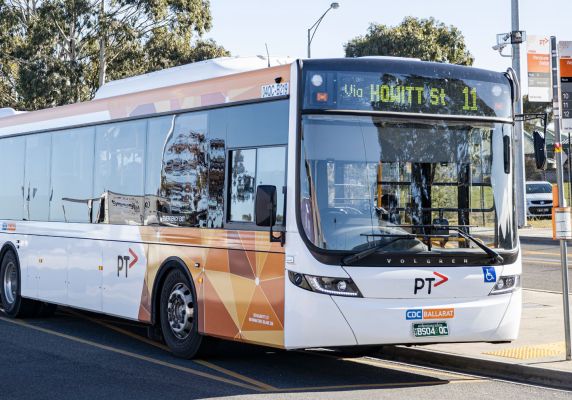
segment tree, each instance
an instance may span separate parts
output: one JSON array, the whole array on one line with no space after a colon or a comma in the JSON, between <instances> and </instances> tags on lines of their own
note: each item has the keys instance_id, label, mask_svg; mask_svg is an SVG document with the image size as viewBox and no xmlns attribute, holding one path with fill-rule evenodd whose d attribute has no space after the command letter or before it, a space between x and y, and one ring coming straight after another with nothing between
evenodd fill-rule
<instances>
[{"instance_id":1,"label":"tree","mask_svg":"<svg viewBox=\"0 0 572 400\"><path fill-rule=\"evenodd\" d=\"M86 100L92 97L97 89L108 79L117 79L182 64L229 54L226 50L212 41L202 41L199 37L211 28L212 20L207 0L83 0L5 0L0 11L0 28L4 28L0 34L0 44L2 63L0 70L0 98L3 106L15 105L19 108L31 110Z\"/></svg>"},{"instance_id":2,"label":"tree","mask_svg":"<svg viewBox=\"0 0 572 400\"><path fill-rule=\"evenodd\" d=\"M453 26L447 26L433 18L425 19L420 19L412 17L406 17L399 25L392 27L380 24L371 24L366 35L356 37L344 45L345 52L347 57L355 57L377 55L388 56L411 57L427 61L444 62L463 65L473 65L474 58L467 49L464 38L459 29Z\"/></svg>"}]
</instances>

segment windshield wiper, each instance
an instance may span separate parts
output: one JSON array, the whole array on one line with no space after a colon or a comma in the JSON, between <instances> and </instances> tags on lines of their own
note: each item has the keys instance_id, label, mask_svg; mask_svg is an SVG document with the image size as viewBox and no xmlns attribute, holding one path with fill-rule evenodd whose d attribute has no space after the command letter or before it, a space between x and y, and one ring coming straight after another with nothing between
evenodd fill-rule
<instances>
[{"instance_id":1,"label":"windshield wiper","mask_svg":"<svg viewBox=\"0 0 572 400\"><path fill-rule=\"evenodd\" d=\"M429 225L395 225L398 227L417 228L446 229L452 230L456 232L461 236L466 239L471 241L474 243L491 257L491 260L499 263L503 263L504 259L498 252L485 245L476 238L463 230L461 228L468 228L472 226L468 225L449 225L431 224ZM430 236L435 236L433 235L427 235Z\"/></svg>"},{"instance_id":2,"label":"windshield wiper","mask_svg":"<svg viewBox=\"0 0 572 400\"><path fill-rule=\"evenodd\" d=\"M474 243L491 257L491 260L502 264L504 261L503 257L497 252L484 244L477 239L473 236L466 232L465 232L460 228L452 227L448 228L458 233L462 237L471 241ZM439 226L438 224L434 226Z\"/></svg>"},{"instance_id":3,"label":"windshield wiper","mask_svg":"<svg viewBox=\"0 0 572 400\"><path fill-rule=\"evenodd\" d=\"M373 236L390 237L395 238L388 242L384 242L368 248L358 252L354 254L349 255L342 258L342 265L350 265L362 259L367 257L376 252L400 240L407 239L415 239L417 235L411 234L365 234L365 236Z\"/></svg>"}]
</instances>

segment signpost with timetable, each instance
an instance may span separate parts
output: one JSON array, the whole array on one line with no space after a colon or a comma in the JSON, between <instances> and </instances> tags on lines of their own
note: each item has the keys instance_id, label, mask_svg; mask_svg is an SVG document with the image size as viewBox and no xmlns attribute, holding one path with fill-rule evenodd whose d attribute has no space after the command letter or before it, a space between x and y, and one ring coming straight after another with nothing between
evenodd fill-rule
<instances>
[{"instance_id":1,"label":"signpost with timetable","mask_svg":"<svg viewBox=\"0 0 572 400\"><path fill-rule=\"evenodd\" d=\"M558 46L559 50L560 81L561 103L561 116L562 120L561 127L562 132L572 132L572 41L560 41Z\"/></svg>"}]
</instances>

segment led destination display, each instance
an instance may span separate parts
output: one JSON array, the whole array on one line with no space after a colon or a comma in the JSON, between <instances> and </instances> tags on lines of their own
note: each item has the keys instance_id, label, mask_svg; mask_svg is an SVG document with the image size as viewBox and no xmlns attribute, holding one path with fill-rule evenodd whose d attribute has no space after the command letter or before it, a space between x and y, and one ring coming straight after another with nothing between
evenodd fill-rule
<instances>
[{"instance_id":1,"label":"led destination display","mask_svg":"<svg viewBox=\"0 0 572 400\"><path fill-rule=\"evenodd\" d=\"M496 82L468 79L442 78L390 73L343 71L334 72L308 71L307 76L305 103L306 108L318 109L363 110L474 116L487 116L509 118L511 114L511 89L508 79Z\"/></svg>"}]
</instances>

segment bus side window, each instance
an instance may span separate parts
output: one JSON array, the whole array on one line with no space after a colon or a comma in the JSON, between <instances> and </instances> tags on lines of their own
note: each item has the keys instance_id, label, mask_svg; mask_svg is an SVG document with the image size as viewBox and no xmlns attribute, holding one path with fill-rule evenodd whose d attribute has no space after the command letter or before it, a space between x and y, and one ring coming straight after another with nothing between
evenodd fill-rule
<instances>
[{"instance_id":1,"label":"bus side window","mask_svg":"<svg viewBox=\"0 0 572 400\"><path fill-rule=\"evenodd\" d=\"M22 220L24 209L24 170L25 136L19 137L0 138L0 171L11 171L8 173L2 172L2 182L0 185L0 218L7 219Z\"/></svg>"},{"instance_id":2,"label":"bus side window","mask_svg":"<svg viewBox=\"0 0 572 400\"><path fill-rule=\"evenodd\" d=\"M277 224L282 224L284 220L284 196L283 189L285 185L286 149L286 146L266 147L255 149L239 149L230 151L229 206L229 221L254 223L254 203L257 185L274 185L277 189Z\"/></svg>"},{"instance_id":3,"label":"bus side window","mask_svg":"<svg viewBox=\"0 0 572 400\"><path fill-rule=\"evenodd\" d=\"M105 197L105 207L101 206L101 211L105 210L105 215L103 219L100 211L100 217L104 223L115 224L141 225L143 221L144 197L144 179L145 149L147 121L143 120L112 123L98 126L96 130L95 153L94 198Z\"/></svg>"}]
</instances>

